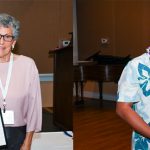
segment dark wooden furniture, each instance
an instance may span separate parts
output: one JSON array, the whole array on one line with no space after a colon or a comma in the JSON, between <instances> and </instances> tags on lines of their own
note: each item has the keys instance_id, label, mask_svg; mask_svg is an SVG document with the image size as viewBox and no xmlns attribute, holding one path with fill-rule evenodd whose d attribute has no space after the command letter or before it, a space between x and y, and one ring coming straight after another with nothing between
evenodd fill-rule
<instances>
[{"instance_id":1,"label":"dark wooden furniture","mask_svg":"<svg viewBox=\"0 0 150 150\"><path fill-rule=\"evenodd\" d=\"M66 47L65 47L49 51L49 54L53 54L54 60L54 75L53 94L53 118L54 124L61 128L63 130L72 130L72 109L73 87L73 50L72 46L68 46Z\"/></svg>"},{"instance_id":2,"label":"dark wooden furniture","mask_svg":"<svg viewBox=\"0 0 150 150\"><path fill-rule=\"evenodd\" d=\"M89 80L98 82L99 88L99 93L100 105L102 108L103 102L103 82L117 82L121 74L123 69L126 64L130 59L128 57L122 58L118 57L108 56L104 55L106 56L98 56L99 58L96 62L95 58L96 60L96 57L94 57L94 61L80 61L74 65L74 81L76 89L76 96L75 103L78 104L82 104L84 103L83 94L83 83ZM81 94L80 92L81 98L79 101L79 91L78 93L79 87L81 92ZM80 84L80 87L79 86Z\"/></svg>"}]
</instances>

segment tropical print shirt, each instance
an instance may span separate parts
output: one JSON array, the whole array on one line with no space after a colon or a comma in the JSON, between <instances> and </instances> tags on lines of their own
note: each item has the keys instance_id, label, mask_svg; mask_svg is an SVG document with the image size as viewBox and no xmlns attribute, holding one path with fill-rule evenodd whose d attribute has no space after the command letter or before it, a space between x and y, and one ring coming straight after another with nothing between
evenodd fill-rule
<instances>
[{"instance_id":1,"label":"tropical print shirt","mask_svg":"<svg viewBox=\"0 0 150 150\"><path fill-rule=\"evenodd\" d=\"M118 96L117 101L122 102L133 102L133 108L140 116L146 123L150 125L150 55L147 53L145 53L140 56L133 59L127 64L122 73L120 79L118 83ZM150 150L150 139L147 138L134 131L132 137L132 150Z\"/></svg>"}]
</instances>

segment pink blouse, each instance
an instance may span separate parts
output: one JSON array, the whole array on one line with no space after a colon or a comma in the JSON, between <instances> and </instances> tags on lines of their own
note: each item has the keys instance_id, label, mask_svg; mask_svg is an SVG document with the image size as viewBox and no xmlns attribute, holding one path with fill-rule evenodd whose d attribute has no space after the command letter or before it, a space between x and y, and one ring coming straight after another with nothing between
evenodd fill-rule
<instances>
[{"instance_id":1,"label":"pink blouse","mask_svg":"<svg viewBox=\"0 0 150 150\"><path fill-rule=\"evenodd\" d=\"M34 131L36 132L41 130L42 118L42 112L41 95L40 84L38 71L36 66L34 62L31 58L21 55L15 60L14 60L10 82L7 95L6 98L6 110L13 110L14 112L14 124L8 126L13 126L17 127L18 126L22 126L26 125L27 127L27 132ZM8 68L9 62L5 62L7 63L0 63L0 77L2 81L3 86L5 86ZM0 106L2 110L3 108L2 101L3 103L3 101L1 89L0 90Z\"/></svg>"}]
</instances>

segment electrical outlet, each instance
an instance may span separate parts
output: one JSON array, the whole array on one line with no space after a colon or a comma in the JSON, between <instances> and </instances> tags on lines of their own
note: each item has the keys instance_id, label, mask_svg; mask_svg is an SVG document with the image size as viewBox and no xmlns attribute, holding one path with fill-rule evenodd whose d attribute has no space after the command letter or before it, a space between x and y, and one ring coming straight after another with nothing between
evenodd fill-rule
<instances>
[{"instance_id":1,"label":"electrical outlet","mask_svg":"<svg viewBox=\"0 0 150 150\"><path fill-rule=\"evenodd\" d=\"M101 38L101 44L109 44L109 39L107 38Z\"/></svg>"},{"instance_id":2,"label":"electrical outlet","mask_svg":"<svg viewBox=\"0 0 150 150\"><path fill-rule=\"evenodd\" d=\"M70 40L63 40L62 43L63 47L65 47L69 45L70 44Z\"/></svg>"}]
</instances>

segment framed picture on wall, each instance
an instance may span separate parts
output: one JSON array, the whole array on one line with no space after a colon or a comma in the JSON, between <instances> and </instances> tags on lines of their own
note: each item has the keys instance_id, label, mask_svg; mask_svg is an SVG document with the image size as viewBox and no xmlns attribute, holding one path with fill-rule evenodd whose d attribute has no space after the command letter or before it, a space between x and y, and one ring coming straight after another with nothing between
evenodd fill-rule
<instances>
[{"instance_id":1,"label":"framed picture on wall","mask_svg":"<svg viewBox=\"0 0 150 150\"><path fill-rule=\"evenodd\" d=\"M7 143L5 131L3 119L1 111L1 108L0 110L0 149L7 148Z\"/></svg>"}]
</instances>

